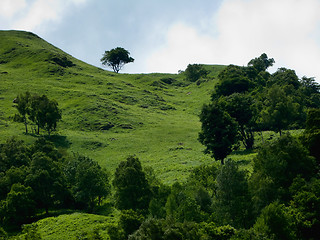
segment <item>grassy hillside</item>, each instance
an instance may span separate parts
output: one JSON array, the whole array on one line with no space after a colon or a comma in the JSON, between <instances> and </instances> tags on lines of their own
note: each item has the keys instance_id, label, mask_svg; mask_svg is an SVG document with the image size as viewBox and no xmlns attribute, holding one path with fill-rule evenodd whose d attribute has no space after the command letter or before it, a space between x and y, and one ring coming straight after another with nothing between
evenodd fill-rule
<instances>
[{"instance_id":1,"label":"grassy hillside","mask_svg":"<svg viewBox=\"0 0 320 240\"><path fill-rule=\"evenodd\" d=\"M62 111L63 119L59 124L57 135L53 137L58 147L64 148L71 152L78 152L96 160L104 167L113 172L117 165L129 155L136 155L145 166L152 166L160 179L169 184L177 180L184 180L192 167L213 161L210 157L202 153L203 147L197 140L200 125L198 115L203 104L209 101L211 92L216 82L216 76L225 66L205 66L210 72L209 77L205 82L188 84L183 74L118 74L89 65L76 59L31 33L18 31L0 31L0 127L1 131L0 144L13 135L30 142L34 141L36 136L32 134L24 135L24 125L14 122L10 119L17 111L13 106L13 100L18 94L27 91L40 94L45 94L51 99L56 99Z\"/></svg>"}]
</instances>

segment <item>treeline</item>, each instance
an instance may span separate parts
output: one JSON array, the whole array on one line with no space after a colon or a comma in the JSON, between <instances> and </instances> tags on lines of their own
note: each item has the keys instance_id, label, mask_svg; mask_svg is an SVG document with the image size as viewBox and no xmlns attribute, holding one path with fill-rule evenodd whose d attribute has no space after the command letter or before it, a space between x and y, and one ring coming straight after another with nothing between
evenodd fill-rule
<instances>
[{"instance_id":1,"label":"treeline","mask_svg":"<svg viewBox=\"0 0 320 240\"><path fill-rule=\"evenodd\" d=\"M143 168L138 158L132 155L118 165L113 178L94 161L89 158L75 154L71 155L58 151L50 141L40 137L31 147L13 137L0 147L0 216L1 224L6 227L17 226L34 221L37 214L56 209L79 209L91 212L106 198L110 198L115 208L121 211L119 223L108 227L110 239L313 239L317 238L320 225L320 203L319 154L320 130L320 110L313 110L308 113L306 131L298 138L285 134L276 140L265 142L254 159L252 172L242 170L237 162L226 160L225 164L220 166L216 164L197 167L192 170L186 183L175 182L172 186L163 185L151 168ZM94 239L102 239L97 230Z\"/></svg>"},{"instance_id":2,"label":"treeline","mask_svg":"<svg viewBox=\"0 0 320 240\"><path fill-rule=\"evenodd\" d=\"M202 125L201 131L199 137L200 142L206 146L206 152L211 154L216 160L220 160L222 164L227 155L230 154L235 147L239 146L239 141L247 149L253 149L255 140L255 133L267 130L278 132L282 134L283 130L294 129L304 129L308 109L320 109L320 85L312 78L304 77L300 80L293 69L279 68L275 73L271 74L266 70L275 63L273 59L269 59L265 53L259 57L251 60L248 65L243 67L232 65L227 66L224 70L219 73L217 85L216 85L209 104L203 106L200 118Z\"/></svg>"},{"instance_id":3,"label":"treeline","mask_svg":"<svg viewBox=\"0 0 320 240\"><path fill-rule=\"evenodd\" d=\"M94 161L89 158L75 154L71 156L62 153L57 150L51 142L41 137L35 141L35 143L28 147L23 141L12 138L0 146L0 221L5 226L18 226L22 224L30 222L35 215L42 209L48 214L50 208L71 208L86 209L91 212L95 205L100 203L102 199L110 194L109 174Z\"/></svg>"}]
</instances>

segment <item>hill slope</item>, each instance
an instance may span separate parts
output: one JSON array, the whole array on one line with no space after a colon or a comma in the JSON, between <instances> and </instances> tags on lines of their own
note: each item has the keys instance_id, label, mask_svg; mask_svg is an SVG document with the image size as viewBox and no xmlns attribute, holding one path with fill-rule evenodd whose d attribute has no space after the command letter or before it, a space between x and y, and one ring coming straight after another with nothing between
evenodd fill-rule
<instances>
[{"instance_id":1,"label":"hill slope","mask_svg":"<svg viewBox=\"0 0 320 240\"><path fill-rule=\"evenodd\" d=\"M25 135L23 125L9 120L17 112L13 105L12 100L20 93L27 91L40 94L45 94L51 99L56 99L62 111L63 119L58 126L58 135L54 137L57 146L86 155L98 161L104 167L113 172L117 165L129 155L137 155L145 166L152 166L159 177L166 183L171 183L177 179L184 180L193 166L213 161L202 153L203 148L197 140L200 125L198 115L202 105L209 101L211 92L216 82L215 77L225 66L205 66L211 71L208 80L201 83L186 84L183 74L117 74L87 64L76 59L31 33L18 31L0 31L0 122L1 134L0 143L4 142L8 137L18 136L28 142L36 140L34 135Z\"/></svg>"}]
</instances>

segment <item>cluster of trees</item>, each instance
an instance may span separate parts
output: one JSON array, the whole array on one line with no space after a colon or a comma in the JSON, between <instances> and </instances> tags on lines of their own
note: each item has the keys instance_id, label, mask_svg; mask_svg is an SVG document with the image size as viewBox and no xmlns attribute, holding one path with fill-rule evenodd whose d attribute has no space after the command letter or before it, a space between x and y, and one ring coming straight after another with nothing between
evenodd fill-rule
<instances>
[{"instance_id":1,"label":"cluster of trees","mask_svg":"<svg viewBox=\"0 0 320 240\"><path fill-rule=\"evenodd\" d=\"M115 176L114 184L117 196L116 201L123 214L116 231L112 231L110 235L114 239L209 239L317 239L320 226L320 184L319 171L320 161L318 153L310 153L310 146L319 145L319 132L310 138L310 129L319 131L320 110L311 110L308 115L308 127L301 137L294 137L289 134L283 134L276 140L266 142L259 150L253 162L253 169L251 173L240 168L237 162L227 160L224 165L217 165L201 166L193 169L186 183L174 183L171 187L161 184L147 169L145 175L141 171L141 166L137 158L128 158L127 162L120 164ZM132 181L133 172L137 175L139 180ZM123 186L115 185L119 179ZM129 202L135 203L131 207ZM123 199L127 204L122 204Z\"/></svg>"},{"instance_id":2,"label":"cluster of trees","mask_svg":"<svg viewBox=\"0 0 320 240\"><path fill-rule=\"evenodd\" d=\"M15 97L14 103L16 103L16 107L19 113L14 116L14 120L19 122L23 122L25 126L26 133L28 133L28 122L30 121L36 125L36 133L39 134L40 128L46 130L49 135L52 131L56 130L57 122L60 121L62 116L61 111L58 107L58 103L54 100L50 100L46 95L41 95L41 96L27 92L23 94L19 94L16 99Z\"/></svg>"},{"instance_id":3,"label":"cluster of trees","mask_svg":"<svg viewBox=\"0 0 320 240\"><path fill-rule=\"evenodd\" d=\"M69 156L61 153L56 149L52 143L43 138L36 140L34 144L28 146L22 141L12 138L0 146L0 222L6 226L18 226L24 223L31 221L35 214L45 210L47 215L50 208L71 208L86 209L91 212L95 205L100 203L102 199L110 194L109 174L94 161L89 158L78 155Z\"/></svg>"},{"instance_id":4,"label":"cluster of trees","mask_svg":"<svg viewBox=\"0 0 320 240\"><path fill-rule=\"evenodd\" d=\"M43 138L39 138L35 143L29 146L16 139L10 139L0 147L0 220L3 226L24 224L31 222L36 213L40 211L60 208L83 209L90 212L107 197L111 198L115 208L121 211L118 224L109 226L108 233L111 239L129 239L133 240L148 239L299 239L316 239L320 225L320 184L319 171L320 161L318 149L314 150L314 146L319 146L320 118L320 109L315 109L308 112L306 130L299 138L286 134L275 140L266 142L259 150L253 162L252 173L241 169L238 162L227 160L224 165L215 164L199 166L193 169L187 181L183 183L176 182L171 186L163 184L156 176L151 168L143 168L138 158L132 155L119 164L115 171L112 182L109 174L90 158L75 154L70 156L58 151L53 144ZM31 234L37 234L36 228L24 228ZM95 232L95 236L99 238L99 232Z\"/></svg>"},{"instance_id":5,"label":"cluster of trees","mask_svg":"<svg viewBox=\"0 0 320 240\"><path fill-rule=\"evenodd\" d=\"M231 153L233 148L240 140L246 149L252 149L254 145L254 132L269 130L279 132L281 136L283 130L298 128L304 128L308 109L313 108L320 108L320 85L312 78L304 77L300 80L293 70L282 68L278 69L275 73L271 74L266 71L275 61L264 53L259 57L251 60L247 66L243 67L232 65L227 66L218 76L219 80L211 99L211 103L203 106L200 116L200 120L202 124L202 128L199 134L199 141L206 146L206 152L211 154L216 160L220 160L222 164L226 156Z\"/></svg>"}]
</instances>

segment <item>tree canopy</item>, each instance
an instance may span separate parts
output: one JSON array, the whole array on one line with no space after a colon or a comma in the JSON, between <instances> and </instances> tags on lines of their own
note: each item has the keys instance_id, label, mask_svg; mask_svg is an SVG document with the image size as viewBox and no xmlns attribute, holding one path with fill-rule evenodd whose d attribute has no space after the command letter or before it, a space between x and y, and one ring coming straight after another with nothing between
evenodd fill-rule
<instances>
[{"instance_id":1,"label":"tree canopy","mask_svg":"<svg viewBox=\"0 0 320 240\"><path fill-rule=\"evenodd\" d=\"M61 111L58 107L58 103L54 100L50 100L46 95L42 95L32 94L28 92L24 94L19 94L15 100L17 111L18 109L19 114L16 114L15 119L17 121L22 121L25 125L26 134L28 131L27 123L28 125L28 119L32 121L37 127L36 133L39 134L41 128L47 131L49 135L52 131L56 130L57 125L58 121L60 121L62 117Z\"/></svg>"},{"instance_id":2,"label":"tree canopy","mask_svg":"<svg viewBox=\"0 0 320 240\"><path fill-rule=\"evenodd\" d=\"M107 51L106 50L101 59L102 64L107 66L113 69L113 71L117 73L122 69L125 64L129 63L134 62L134 59L133 58L128 55L130 55L129 51L123 48L119 47Z\"/></svg>"},{"instance_id":3,"label":"tree canopy","mask_svg":"<svg viewBox=\"0 0 320 240\"><path fill-rule=\"evenodd\" d=\"M131 209L135 210L140 209L147 209L151 198L151 193L150 186L147 180L139 159L133 156L129 156L126 161L121 161L115 172L115 176L113 181L113 185L116 191L115 196L116 204L119 209Z\"/></svg>"},{"instance_id":4,"label":"tree canopy","mask_svg":"<svg viewBox=\"0 0 320 240\"><path fill-rule=\"evenodd\" d=\"M201 130L199 134L199 140L206 148L205 152L210 153L216 160L220 160L222 165L226 156L231 153L233 144L236 143L237 131L237 123L231 118L229 114L221 109L216 102L211 103L213 104L203 106L202 111L200 115L200 120L202 124Z\"/></svg>"}]
</instances>

